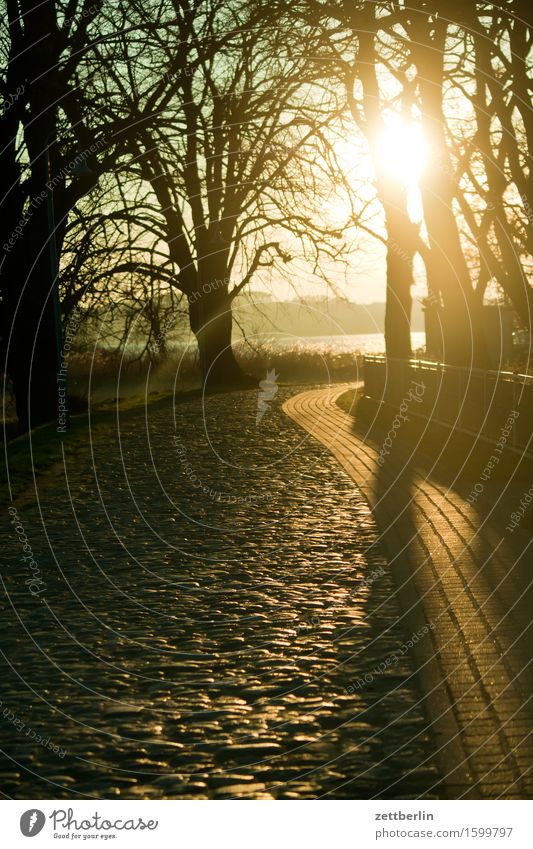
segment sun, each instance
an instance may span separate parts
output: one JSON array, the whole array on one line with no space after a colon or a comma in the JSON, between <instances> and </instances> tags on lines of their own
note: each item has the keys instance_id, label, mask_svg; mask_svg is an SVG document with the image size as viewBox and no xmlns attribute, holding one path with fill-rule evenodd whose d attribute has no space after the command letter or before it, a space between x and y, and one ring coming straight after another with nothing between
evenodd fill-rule
<instances>
[{"instance_id":1,"label":"sun","mask_svg":"<svg viewBox=\"0 0 533 849\"><path fill-rule=\"evenodd\" d=\"M413 189L417 187L427 158L427 151L420 125L415 122L408 122L398 115L391 115L386 120L386 126L379 138L377 144L377 158L380 166L385 174L397 180L401 180L408 189Z\"/></svg>"}]
</instances>

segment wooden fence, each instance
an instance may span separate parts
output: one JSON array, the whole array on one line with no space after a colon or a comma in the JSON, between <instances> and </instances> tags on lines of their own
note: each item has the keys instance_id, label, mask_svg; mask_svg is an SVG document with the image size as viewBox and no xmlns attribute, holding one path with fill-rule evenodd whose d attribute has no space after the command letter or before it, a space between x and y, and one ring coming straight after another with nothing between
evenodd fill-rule
<instances>
[{"instance_id":1,"label":"wooden fence","mask_svg":"<svg viewBox=\"0 0 533 849\"><path fill-rule=\"evenodd\" d=\"M533 377L514 373L463 368L422 360L396 360L382 356L365 356L363 370L366 395L376 401L398 407L407 402L410 415L418 415L434 422L474 436L497 442L501 437L503 430L509 430L505 447L533 456ZM513 426L509 429L509 420Z\"/></svg>"}]
</instances>

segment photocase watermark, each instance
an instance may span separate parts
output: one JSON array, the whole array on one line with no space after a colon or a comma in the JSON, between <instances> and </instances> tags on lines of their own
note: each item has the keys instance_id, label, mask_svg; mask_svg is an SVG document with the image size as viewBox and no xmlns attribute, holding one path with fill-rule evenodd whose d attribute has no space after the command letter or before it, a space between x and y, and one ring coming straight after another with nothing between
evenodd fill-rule
<instances>
[{"instance_id":1,"label":"photocase watermark","mask_svg":"<svg viewBox=\"0 0 533 849\"><path fill-rule=\"evenodd\" d=\"M49 193L60 183L67 177L72 176L76 168L85 163L87 158L90 154L95 153L108 144L108 139L107 135L103 135L99 141L92 144L82 151L76 154L74 158L47 182L41 192L29 201L27 208L24 210L23 215L13 230L10 237L3 245L4 253L9 254L21 236L29 222L37 210L45 201Z\"/></svg>"},{"instance_id":2,"label":"photocase watermark","mask_svg":"<svg viewBox=\"0 0 533 849\"><path fill-rule=\"evenodd\" d=\"M278 387L277 382L279 375L275 373L275 368L267 371L266 377L259 384L259 390L257 402L256 425L258 425L266 414L270 404L278 392Z\"/></svg>"},{"instance_id":3,"label":"photocase watermark","mask_svg":"<svg viewBox=\"0 0 533 849\"><path fill-rule=\"evenodd\" d=\"M262 493L259 495L250 494L245 496L229 495L221 492L203 483L201 479L197 474L195 468L192 463L188 458L188 454L187 447L179 436L173 435L172 439L182 470L195 490L200 491L217 503L235 504L240 503L251 504L255 499L268 500L272 498L272 495L268 493Z\"/></svg>"},{"instance_id":4,"label":"photocase watermark","mask_svg":"<svg viewBox=\"0 0 533 849\"><path fill-rule=\"evenodd\" d=\"M429 625L425 625L411 636L410 639L403 643L399 650L392 653L382 662L373 668L370 672L366 673L344 688L345 694L351 694L362 689L371 684L379 676L383 674L389 669L393 667L402 659L409 649L415 645L436 627L432 621Z\"/></svg>"},{"instance_id":5,"label":"photocase watermark","mask_svg":"<svg viewBox=\"0 0 533 849\"><path fill-rule=\"evenodd\" d=\"M404 263L409 263L413 261L413 255L406 251L396 240L392 239L388 239L386 245L388 253L393 253L401 259Z\"/></svg>"},{"instance_id":6,"label":"photocase watermark","mask_svg":"<svg viewBox=\"0 0 533 849\"><path fill-rule=\"evenodd\" d=\"M230 245L230 242L224 237L222 233L222 229L219 224L214 230L213 234L210 240L210 245L217 247L222 247Z\"/></svg>"},{"instance_id":7,"label":"photocase watermark","mask_svg":"<svg viewBox=\"0 0 533 849\"><path fill-rule=\"evenodd\" d=\"M229 277L219 278L215 278L214 280L203 283L201 289L197 289L187 294L188 303L193 304L205 295L207 295L222 288L228 288L230 281Z\"/></svg>"},{"instance_id":8,"label":"photocase watermark","mask_svg":"<svg viewBox=\"0 0 533 849\"><path fill-rule=\"evenodd\" d=\"M511 514L511 521L507 524L506 528L511 534L519 526L527 511L530 504L533 500L533 484L523 495L521 499L519 508Z\"/></svg>"},{"instance_id":9,"label":"photocase watermark","mask_svg":"<svg viewBox=\"0 0 533 849\"><path fill-rule=\"evenodd\" d=\"M135 817L129 817L125 814L116 820L110 820L97 812L89 815L83 814L77 819L73 808L65 809L55 809L48 818L52 821L54 836L76 839L81 839L82 835L75 832L84 832L83 839L87 837L97 837L99 832L101 840L118 836L112 832L121 832L142 831L146 830L153 831L158 828L158 820L144 820L141 816ZM62 830L67 833L58 833Z\"/></svg>"},{"instance_id":10,"label":"photocase watermark","mask_svg":"<svg viewBox=\"0 0 533 849\"><path fill-rule=\"evenodd\" d=\"M175 315L171 315L163 324L153 338L151 342L151 348L154 354L158 354L165 348L169 331L176 321Z\"/></svg>"},{"instance_id":11,"label":"photocase watermark","mask_svg":"<svg viewBox=\"0 0 533 849\"><path fill-rule=\"evenodd\" d=\"M512 411L501 430L501 433L493 453L487 462L481 475L479 480L472 489L467 499L470 504L475 503L483 492L485 487L481 481L487 482L492 475L493 470L500 460L503 451L517 419L519 416L519 411Z\"/></svg>"},{"instance_id":12,"label":"photocase watermark","mask_svg":"<svg viewBox=\"0 0 533 849\"><path fill-rule=\"evenodd\" d=\"M424 309L427 309L431 307L438 308L436 309L442 308L442 299L440 294L434 292L430 292L426 297L421 299L421 303Z\"/></svg>"},{"instance_id":13,"label":"photocase watermark","mask_svg":"<svg viewBox=\"0 0 533 849\"><path fill-rule=\"evenodd\" d=\"M62 759L66 756L66 750L57 745L51 740L49 736L43 736L30 726L25 723L11 708L4 706L2 700L0 700L1 716L5 721L11 723L18 732L24 732L27 737L43 747L48 749Z\"/></svg>"},{"instance_id":14,"label":"photocase watermark","mask_svg":"<svg viewBox=\"0 0 533 849\"><path fill-rule=\"evenodd\" d=\"M297 633L299 634L302 632L307 632L319 627L321 623L320 617L316 614L311 614L299 622L296 626Z\"/></svg>"},{"instance_id":15,"label":"photocase watermark","mask_svg":"<svg viewBox=\"0 0 533 849\"><path fill-rule=\"evenodd\" d=\"M156 78L151 72L148 84L144 91L140 87L142 83L134 81L130 84L130 93L135 97L139 97L150 94L153 90L153 82L157 78L157 84L166 83L179 82L180 79L192 77L199 66L197 63L188 62L178 69L166 71ZM181 172L176 172L176 176Z\"/></svg>"},{"instance_id":16,"label":"photocase watermark","mask_svg":"<svg viewBox=\"0 0 533 849\"><path fill-rule=\"evenodd\" d=\"M101 3L96 3L92 5L82 9L80 11L77 15L69 17L65 17L62 24L64 28L68 26L73 23L77 23L88 17L93 17L102 9Z\"/></svg>"},{"instance_id":17,"label":"photocase watermark","mask_svg":"<svg viewBox=\"0 0 533 849\"><path fill-rule=\"evenodd\" d=\"M426 387L423 382L419 383L415 381L412 381L413 386L410 387L409 391L400 404L399 411L396 415L393 421L381 448L377 461L379 465L383 465L386 457L390 452L393 442L402 423L410 420L407 414L409 408L409 404L412 400L417 403L421 403Z\"/></svg>"},{"instance_id":18,"label":"photocase watermark","mask_svg":"<svg viewBox=\"0 0 533 849\"><path fill-rule=\"evenodd\" d=\"M67 393L67 378L68 360L75 335L79 327L81 321L82 315L81 311L76 307L70 316L65 327L61 360L60 367L56 380L58 389L58 424L56 429L58 433L66 433L68 412Z\"/></svg>"},{"instance_id":19,"label":"photocase watermark","mask_svg":"<svg viewBox=\"0 0 533 849\"><path fill-rule=\"evenodd\" d=\"M63 809L54 809L48 817L39 809L31 808L22 814L20 820L20 830L25 837L34 837L45 827L48 818L51 824L54 834L54 838L85 841L97 839L104 840L116 839L122 832L145 831L155 831L158 827L160 821L151 819L145 821L141 816L133 817L127 816L125 812L117 819L110 819L96 811L89 815L83 814L79 815L75 813L73 808Z\"/></svg>"},{"instance_id":20,"label":"photocase watermark","mask_svg":"<svg viewBox=\"0 0 533 849\"><path fill-rule=\"evenodd\" d=\"M162 83L173 83L178 82L185 77L193 77L195 72L199 67L198 63L188 62L172 71L166 71L159 77L155 76L151 68L147 74L147 78L149 81L147 88L143 92L140 87L140 83L133 81L130 88L131 93L136 97L140 97L144 94L149 94L153 89L155 79L158 85ZM181 172L176 172L175 176L181 176ZM181 6L182 13L186 7Z\"/></svg>"},{"instance_id":21,"label":"photocase watermark","mask_svg":"<svg viewBox=\"0 0 533 849\"><path fill-rule=\"evenodd\" d=\"M33 837L40 833L46 822L46 816L40 809L30 809L22 814L20 820L20 829L23 835L27 837Z\"/></svg>"},{"instance_id":22,"label":"photocase watermark","mask_svg":"<svg viewBox=\"0 0 533 849\"><path fill-rule=\"evenodd\" d=\"M12 249L16 244L33 215L46 199L48 193L46 189L43 189L38 195L30 200L28 206L25 210L22 217L14 228L8 240L3 245L4 254L10 253Z\"/></svg>"},{"instance_id":23,"label":"photocase watermark","mask_svg":"<svg viewBox=\"0 0 533 849\"><path fill-rule=\"evenodd\" d=\"M533 225L533 210L530 205L528 197L526 194L522 194L521 199L523 203L525 215L526 215L529 225Z\"/></svg>"},{"instance_id":24,"label":"photocase watermark","mask_svg":"<svg viewBox=\"0 0 533 849\"><path fill-rule=\"evenodd\" d=\"M14 92L4 97L3 101L0 107L0 114L4 115L20 98L24 93L26 89L25 85L23 84L18 86Z\"/></svg>"},{"instance_id":25,"label":"photocase watermark","mask_svg":"<svg viewBox=\"0 0 533 849\"><path fill-rule=\"evenodd\" d=\"M376 580L385 575L385 570L381 565L371 571L368 576L361 578L358 582L355 589L342 604L344 606L348 603L353 603L364 589L369 589Z\"/></svg>"},{"instance_id":26,"label":"photocase watermark","mask_svg":"<svg viewBox=\"0 0 533 849\"><path fill-rule=\"evenodd\" d=\"M32 549L17 511L15 507L9 507L8 512L11 517L11 522L18 537L24 553L21 558L29 572L29 577L25 578L25 583L28 587L31 594L35 596L41 595L45 589L45 583L41 575L41 571L34 557Z\"/></svg>"},{"instance_id":27,"label":"photocase watermark","mask_svg":"<svg viewBox=\"0 0 533 849\"><path fill-rule=\"evenodd\" d=\"M369 589L376 580L385 574L385 570L382 565L377 568L372 570L372 572L359 580L356 587L347 597L335 602L327 608L328 614L337 607L344 607L357 601L360 594L364 589ZM296 627L298 633L320 627L321 621L319 614L313 613L305 619L301 620Z\"/></svg>"}]
</instances>

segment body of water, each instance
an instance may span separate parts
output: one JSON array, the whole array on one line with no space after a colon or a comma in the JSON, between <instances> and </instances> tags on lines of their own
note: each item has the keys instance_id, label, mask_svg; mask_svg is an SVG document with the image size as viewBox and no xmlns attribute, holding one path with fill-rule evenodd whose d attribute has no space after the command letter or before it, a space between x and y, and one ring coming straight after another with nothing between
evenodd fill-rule
<instances>
[{"instance_id":1,"label":"body of water","mask_svg":"<svg viewBox=\"0 0 533 849\"><path fill-rule=\"evenodd\" d=\"M385 349L384 333L371 333L369 334L349 334L343 335L302 337L298 336L280 335L263 336L250 340L254 347L270 346L283 350L299 349L314 350L322 352L327 351L342 353L347 352L374 354L383 353ZM411 336L413 352L425 346L425 332L412 332Z\"/></svg>"},{"instance_id":2,"label":"body of water","mask_svg":"<svg viewBox=\"0 0 533 849\"><path fill-rule=\"evenodd\" d=\"M301 353L339 354L346 353L379 354L385 351L384 333L355 334L349 334L326 336L302 336L283 334L265 334L248 335L246 342L242 337L234 340L237 345L248 346L259 351L266 348L273 349L279 352L286 352L293 351ZM186 348L196 349L196 343L193 335L186 339L180 338L169 334L168 341L168 350L182 353ZM411 332L412 348L414 352L425 346L425 332ZM130 342L126 349L127 353L138 355L144 348L144 343Z\"/></svg>"}]
</instances>

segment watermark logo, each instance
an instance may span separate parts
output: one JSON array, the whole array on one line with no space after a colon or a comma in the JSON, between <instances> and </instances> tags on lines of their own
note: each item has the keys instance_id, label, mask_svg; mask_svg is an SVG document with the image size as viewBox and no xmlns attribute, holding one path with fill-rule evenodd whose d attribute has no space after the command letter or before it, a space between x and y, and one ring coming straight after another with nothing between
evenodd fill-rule
<instances>
[{"instance_id":1,"label":"watermark logo","mask_svg":"<svg viewBox=\"0 0 533 849\"><path fill-rule=\"evenodd\" d=\"M510 434L519 416L519 411L512 411L501 430L501 434L494 451L485 466L479 480L474 486L466 500L472 504L476 502L485 489L485 484L480 481L486 482L491 478L494 468L498 464Z\"/></svg>"},{"instance_id":2,"label":"watermark logo","mask_svg":"<svg viewBox=\"0 0 533 849\"><path fill-rule=\"evenodd\" d=\"M23 835L27 837L33 837L40 833L44 826L46 821L45 813L38 809L30 809L22 814L20 821L20 829Z\"/></svg>"},{"instance_id":3,"label":"watermark logo","mask_svg":"<svg viewBox=\"0 0 533 849\"><path fill-rule=\"evenodd\" d=\"M266 413L269 405L276 395L278 391L277 381L279 377L273 368L272 370L267 371L266 378L259 383L260 391L258 395L256 419L256 425L259 424Z\"/></svg>"},{"instance_id":4,"label":"watermark logo","mask_svg":"<svg viewBox=\"0 0 533 849\"><path fill-rule=\"evenodd\" d=\"M393 442L402 423L410 420L407 414L410 402L422 403L426 387L423 382L419 383L415 381L411 381L413 385L409 389L409 391L400 404L399 410L394 419L385 439L376 462L381 466L385 463L385 458L390 452Z\"/></svg>"},{"instance_id":5,"label":"watermark logo","mask_svg":"<svg viewBox=\"0 0 533 849\"><path fill-rule=\"evenodd\" d=\"M54 837L68 839L82 836L77 832L89 832L83 835L83 840L100 837L105 840L119 836L113 832L155 830L158 828L158 821L151 820L145 821L141 817L124 819L110 820L96 812L91 816L80 820L76 819L72 808L55 810L49 815L53 825Z\"/></svg>"},{"instance_id":6,"label":"watermark logo","mask_svg":"<svg viewBox=\"0 0 533 849\"><path fill-rule=\"evenodd\" d=\"M527 512L529 506L533 500L533 484L526 493L525 491L520 501L520 506L512 513L510 519L512 520L506 525L506 530L512 533L520 524Z\"/></svg>"},{"instance_id":7,"label":"watermark logo","mask_svg":"<svg viewBox=\"0 0 533 849\"><path fill-rule=\"evenodd\" d=\"M390 668L397 664L410 649L419 642L422 638L436 627L434 622L430 622L411 635L410 639L402 644L398 650L393 652L383 661L376 666L369 672L365 673L362 678L360 677L343 689L346 694L351 694L362 689L366 686L371 684L379 676L385 673Z\"/></svg>"},{"instance_id":8,"label":"watermark logo","mask_svg":"<svg viewBox=\"0 0 533 849\"><path fill-rule=\"evenodd\" d=\"M8 512L12 518L11 522L18 537L24 554L21 558L25 564L29 571L28 576L25 581L31 594L38 597L46 588L39 566L33 555L33 551L17 511L15 507L9 507Z\"/></svg>"}]
</instances>

